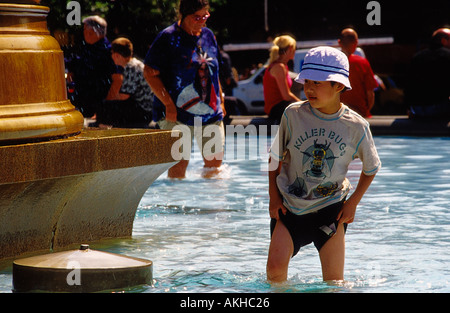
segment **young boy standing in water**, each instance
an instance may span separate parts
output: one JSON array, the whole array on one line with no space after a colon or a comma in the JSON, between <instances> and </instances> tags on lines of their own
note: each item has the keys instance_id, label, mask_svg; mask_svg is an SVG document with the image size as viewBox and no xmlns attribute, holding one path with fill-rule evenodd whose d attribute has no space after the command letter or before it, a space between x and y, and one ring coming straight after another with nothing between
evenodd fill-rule
<instances>
[{"instance_id":1,"label":"young boy standing in water","mask_svg":"<svg viewBox=\"0 0 450 313\"><path fill-rule=\"evenodd\" d=\"M313 242L319 252L324 281L343 280L345 251L345 232L348 224L353 222L357 205L369 187L381 165L367 121L340 101L340 94L351 87L348 77L349 65L346 55L337 49L329 47L319 47L310 50L305 57L302 69L296 81L303 84L307 101L294 103L287 107L281 120L280 127L271 148L269 166L269 192L270 200L269 209L271 220L271 237L267 265L267 277L270 282L281 282L287 279L288 266L291 258L296 255L301 247ZM346 176L350 162L359 157L363 165L359 181L353 194L346 200L351 186Z\"/></svg>"}]
</instances>

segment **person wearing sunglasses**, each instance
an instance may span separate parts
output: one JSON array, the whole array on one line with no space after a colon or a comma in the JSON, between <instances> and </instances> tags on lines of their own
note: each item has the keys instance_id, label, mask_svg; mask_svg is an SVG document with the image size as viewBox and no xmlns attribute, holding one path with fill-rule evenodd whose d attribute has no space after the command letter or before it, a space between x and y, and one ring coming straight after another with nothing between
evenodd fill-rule
<instances>
[{"instance_id":1,"label":"person wearing sunglasses","mask_svg":"<svg viewBox=\"0 0 450 313\"><path fill-rule=\"evenodd\" d=\"M223 157L223 150L225 139L223 121L225 115L223 94L219 81L219 69L220 51L213 32L206 27L206 22L210 16L208 0L180 0L179 7L179 20L159 33L148 50L145 60L144 75L155 94L153 105L153 119L161 129L172 129L176 126L182 127L186 126L190 129L191 143L195 136L204 160L205 171L203 176L212 176L219 172ZM181 161L168 170L168 175L172 178L184 178L189 161L191 148L183 146ZM204 132L205 127L209 127L209 131ZM215 134L210 136L211 130ZM183 131L182 136L187 135Z\"/></svg>"}]
</instances>

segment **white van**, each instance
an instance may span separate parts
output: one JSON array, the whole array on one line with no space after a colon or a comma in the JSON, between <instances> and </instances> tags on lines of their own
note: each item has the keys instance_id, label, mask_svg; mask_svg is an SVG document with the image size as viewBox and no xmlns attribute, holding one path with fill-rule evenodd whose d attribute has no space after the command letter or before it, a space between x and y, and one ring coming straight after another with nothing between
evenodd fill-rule
<instances>
[{"instance_id":1,"label":"white van","mask_svg":"<svg viewBox=\"0 0 450 313\"><path fill-rule=\"evenodd\" d=\"M238 82L238 86L233 89L233 95L236 99L238 108L241 114L246 115L259 115L264 114L264 104L263 81L263 77L265 72L266 66L263 66L256 71L250 78ZM294 59L293 72L289 72L292 79L293 79L297 76L304 58L309 49L300 49L296 51ZM294 94L299 95L301 99L305 99L302 89L302 85L294 82L291 89Z\"/></svg>"}]
</instances>

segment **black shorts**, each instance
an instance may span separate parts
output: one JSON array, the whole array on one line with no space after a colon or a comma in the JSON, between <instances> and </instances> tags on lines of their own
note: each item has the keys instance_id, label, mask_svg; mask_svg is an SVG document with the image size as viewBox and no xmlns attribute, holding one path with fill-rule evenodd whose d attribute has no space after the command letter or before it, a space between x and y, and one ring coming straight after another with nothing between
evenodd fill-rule
<instances>
[{"instance_id":1,"label":"black shorts","mask_svg":"<svg viewBox=\"0 0 450 313\"><path fill-rule=\"evenodd\" d=\"M294 245L294 250L293 257L297 254L300 248L313 242L319 252L322 247L334 234L338 226L337 217L342 208L344 201L342 201L323 208L318 211L303 215L297 215L292 213L288 210L284 216L280 209L279 214L280 219L289 231ZM271 234L273 234L277 220L273 218L271 220ZM344 232L347 228L347 224L344 223Z\"/></svg>"}]
</instances>

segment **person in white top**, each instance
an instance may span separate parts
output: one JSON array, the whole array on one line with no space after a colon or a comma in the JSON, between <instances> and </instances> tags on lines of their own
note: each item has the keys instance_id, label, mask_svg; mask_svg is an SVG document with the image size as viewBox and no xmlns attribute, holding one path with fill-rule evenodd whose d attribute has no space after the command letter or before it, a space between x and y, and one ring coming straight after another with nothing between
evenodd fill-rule
<instances>
[{"instance_id":1,"label":"person in white top","mask_svg":"<svg viewBox=\"0 0 450 313\"><path fill-rule=\"evenodd\" d=\"M110 88L105 100L99 108L97 114L97 123L100 128L109 128L113 127L126 128L148 128L152 118L152 106L153 92L144 77L144 64L133 56L133 44L128 38L120 37L111 42L111 57L117 67L117 73L113 74Z\"/></svg>"},{"instance_id":2,"label":"person in white top","mask_svg":"<svg viewBox=\"0 0 450 313\"><path fill-rule=\"evenodd\" d=\"M348 224L353 222L357 206L373 180L381 164L367 121L340 101L340 94L351 87L348 77L349 66L347 56L339 50L329 47L319 47L310 50L306 56L300 73L296 81L303 84L307 101L294 103L287 107L282 117L279 129L271 147L269 165L269 211L271 219L271 240L267 263L267 277L270 282L281 282L287 279L288 266L291 258L296 255L301 247L313 242L319 252L324 281L343 280L345 244L345 232ZM350 183L346 176L350 162L357 157L362 161L362 172L356 188L350 197L346 198L351 188Z\"/></svg>"}]
</instances>

